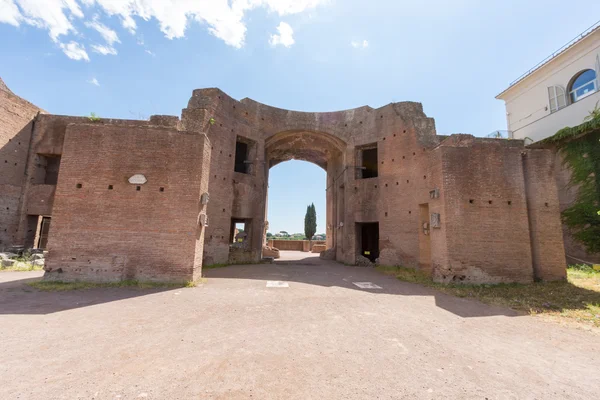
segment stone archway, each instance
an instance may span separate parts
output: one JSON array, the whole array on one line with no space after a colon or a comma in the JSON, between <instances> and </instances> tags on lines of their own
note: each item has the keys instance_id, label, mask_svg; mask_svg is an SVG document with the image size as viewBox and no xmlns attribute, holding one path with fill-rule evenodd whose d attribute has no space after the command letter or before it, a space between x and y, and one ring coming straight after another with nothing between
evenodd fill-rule
<instances>
[{"instance_id":1,"label":"stone archway","mask_svg":"<svg viewBox=\"0 0 600 400\"><path fill-rule=\"evenodd\" d=\"M153 116L147 121L103 119L92 124L87 118L40 114L20 132L9 132L13 140L24 132L22 147L28 149L18 166L5 163L11 177L6 183L20 200L0 218L0 224L8 225L16 243L27 243L27 222L40 215L53 217L46 270L60 280L99 279L196 280L203 265L258 262L261 256L265 223L269 168L288 159L309 160L327 171L327 223L328 247L335 248L335 260L353 264L368 256L384 265L414 266L431 274L438 281L483 282L531 282L534 277L548 280L565 278L564 250L555 177L554 156L550 150L524 147L523 141L477 138L470 135L437 136L433 119L426 116L420 103L408 102L394 103L375 109L367 106L334 112L300 112L276 108L248 99L237 101L216 88L195 90L180 118L169 116ZM52 185L39 155L60 157L58 181ZM245 226L242 244L232 243L237 223ZM143 187L127 178L144 174Z\"/></svg>"},{"instance_id":2,"label":"stone archway","mask_svg":"<svg viewBox=\"0 0 600 400\"><path fill-rule=\"evenodd\" d=\"M539 170L547 171L543 178L552 181L552 168L544 163L549 154L524 150L522 142L475 138L469 135L436 136L434 119L426 117L421 104L412 102L393 103L376 109L367 106L334 112L300 112L272 107L247 98L237 101L217 89L196 89L181 117L180 129L190 132L205 133L211 143L209 185L211 200L207 211L210 221L205 233L203 264L259 262L261 255L265 223L269 167L290 159L306 160L322 167L327 173L327 246L335 249L335 260L353 264L369 255L383 265L404 265L422 269L439 281L498 282L529 282L533 276L532 260L558 276L564 276L564 264L540 259L541 249L559 249L554 261L561 259L562 239L559 219L555 218L551 229L530 233L527 217L537 218L552 204L557 195L549 189L541 194ZM243 251L233 251L228 233L233 221L244 221L251 227ZM546 206L540 208L527 197L525 188L535 184L538 199L544 197ZM480 225L481 217L494 223ZM530 155L529 164L523 162L525 153ZM503 160L495 164L489 160Z\"/></svg>"},{"instance_id":3,"label":"stone archway","mask_svg":"<svg viewBox=\"0 0 600 400\"><path fill-rule=\"evenodd\" d=\"M300 160L310 162L322 168L327 172L326 201L326 241L328 249L335 247L336 239L336 231L335 227L339 226L338 203L343 202L344 192L334 185L336 178L344 168L344 160L347 144L338 137L324 132L300 130L278 132L265 140L265 154L266 178L268 183L269 169L278 164L290 160ZM268 189L265 193L265 207L268 205ZM268 212L265 208L265 216Z\"/></svg>"}]
</instances>

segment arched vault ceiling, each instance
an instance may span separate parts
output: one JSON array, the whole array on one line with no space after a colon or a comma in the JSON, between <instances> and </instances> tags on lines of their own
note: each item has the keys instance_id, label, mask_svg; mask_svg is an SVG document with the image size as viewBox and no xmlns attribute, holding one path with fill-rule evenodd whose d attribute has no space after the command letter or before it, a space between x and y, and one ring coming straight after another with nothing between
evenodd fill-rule
<instances>
[{"instance_id":1,"label":"arched vault ceiling","mask_svg":"<svg viewBox=\"0 0 600 400\"><path fill-rule=\"evenodd\" d=\"M328 162L334 157L340 156L347 145L340 139L327 133L320 132L298 131L289 131L276 134L267 139L265 145L267 159L270 167L282 162L294 159L311 162L321 167L326 170Z\"/></svg>"}]
</instances>

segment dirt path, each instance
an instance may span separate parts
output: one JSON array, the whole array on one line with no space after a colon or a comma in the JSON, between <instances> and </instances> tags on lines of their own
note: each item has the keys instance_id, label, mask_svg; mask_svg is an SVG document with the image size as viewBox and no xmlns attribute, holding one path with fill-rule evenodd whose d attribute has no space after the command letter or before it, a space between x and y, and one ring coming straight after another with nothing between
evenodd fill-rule
<instances>
[{"instance_id":1,"label":"dirt path","mask_svg":"<svg viewBox=\"0 0 600 400\"><path fill-rule=\"evenodd\" d=\"M484 399L593 399L600 393L600 345L598 336L468 300L447 296L421 286L404 283L366 268L348 267L331 262L321 262L305 255L298 261L271 265L235 266L206 271L209 282L198 288L168 290L98 289L58 293L37 292L22 283L41 274L37 272L0 272L0 399L140 399L436 399L443 398ZM362 290L352 282L371 282L382 289ZM268 281L281 281L290 287L266 287Z\"/></svg>"}]
</instances>

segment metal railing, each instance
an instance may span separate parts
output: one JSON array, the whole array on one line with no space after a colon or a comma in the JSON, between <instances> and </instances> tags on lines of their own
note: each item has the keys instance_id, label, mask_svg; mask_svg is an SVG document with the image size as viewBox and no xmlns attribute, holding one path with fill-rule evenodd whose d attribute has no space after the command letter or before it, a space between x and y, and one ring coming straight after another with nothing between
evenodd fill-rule
<instances>
[{"instance_id":1,"label":"metal railing","mask_svg":"<svg viewBox=\"0 0 600 400\"><path fill-rule=\"evenodd\" d=\"M594 31L600 27L600 20L594 24L590 27L564 45L529 70L512 82L510 83L509 87L513 86L513 85L522 80L531 74L536 70L546 63L560 54L568 48Z\"/></svg>"},{"instance_id":2,"label":"metal railing","mask_svg":"<svg viewBox=\"0 0 600 400\"><path fill-rule=\"evenodd\" d=\"M492 132L485 136L485 137L490 138L505 139L512 138L512 132L511 132L507 130L497 130Z\"/></svg>"}]
</instances>

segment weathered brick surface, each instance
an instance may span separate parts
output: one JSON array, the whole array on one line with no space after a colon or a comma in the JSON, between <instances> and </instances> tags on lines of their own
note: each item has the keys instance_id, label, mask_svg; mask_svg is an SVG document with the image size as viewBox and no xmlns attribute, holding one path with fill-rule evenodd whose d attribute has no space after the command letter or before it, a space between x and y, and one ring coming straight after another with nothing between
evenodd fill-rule
<instances>
[{"instance_id":1,"label":"weathered brick surface","mask_svg":"<svg viewBox=\"0 0 600 400\"><path fill-rule=\"evenodd\" d=\"M529 281L533 279L533 259L532 248L539 249L537 242L556 236L551 225L530 234L523 165L521 154L525 150L522 142L478 139L461 134L448 138L436 136L434 122L423 113L420 103L394 103L376 110L368 107L332 113L306 113L277 109L247 99L237 102L217 89L195 90L181 122L207 132L212 141L215 154L212 159L210 193L223 200L208 209L215 223L208 229L205 254L212 264L231 260L228 241L231 218L250 218L255 222L249 246L253 251L262 245L262 226L256 226L265 220L266 192L269 167L291 158L311 161L327 170L327 222L328 248L336 248L337 260L353 263L357 254L356 223L379 222L379 263L415 266L433 274L436 280L482 282ZM254 168L250 176L233 172L235 139L238 135L254 141L257 147L252 159ZM357 148L374 144L378 147L378 178L357 179ZM424 229L432 214L439 214L442 222L439 228ZM538 188L549 200L557 195L551 187L543 186ZM553 174L546 166L538 165L533 170ZM436 189L437 196L430 199L430 191Z\"/></svg>"},{"instance_id":2,"label":"weathered brick surface","mask_svg":"<svg viewBox=\"0 0 600 400\"><path fill-rule=\"evenodd\" d=\"M544 149L530 149L523 156L530 232L531 236L533 267L536 278L543 280L558 280L566 278L565 261L565 253L560 216L560 206L554 170L558 167L552 151Z\"/></svg>"},{"instance_id":3,"label":"weathered brick surface","mask_svg":"<svg viewBox=\"0 0 600 400\"><path fill-rule=\"evenodd\" d=\"M522 143L493 139L476 139L469 135L455 135L441 143L445 212L441 217L446 229L447 251L447 261L434 272L438 280L477 282L530 282L533 278L527 204L521 154L523 150Z\"/></svg>"},{"instance_id":4,"label":"weathered brick surface","mask_svg":"<svg viewBox=\"0 0 600 400\"><path fill-rule=\"evenodd\" d=\"M103 120L91 124L87 118L43 115L36 119L27 166L16 240L27 244L36 215L53 215L48 264L55 271L59 268L71 279L120 279L134 276L143 279L179 280L197 277L200 264L259 261L264 242L269 167L293 158L313 162L327 171L327 246L340 262L355 263L359 250L357 223L379 222L379 264L412 266L424 270L440 281L477 282L529 282L535 277L560 280L564 275L564 250L556 244L559 236L557 187L552 185L556 168L543 153L526 149L520 141L476 139L469 135L436 136L434 121L425 115L419 103L395 103L376 109L365 107L338 112L308 113L278 109L247 99L238 102L217 89L195 90L181 118L154 115L149 121ZM378 176L361 180L360 149L377 146ZM237 138L249 145L248 174L234 171ZM243 246L231 244L231 221L245 220L248 236ZM208 190L211 200L205 208L209 221L208 228L198 230L199 194ZM48 184L49 157L61 156L57 188ZM138 193L125 179L136 173L144 173L150 180ZM432 215L442 221L433 228ZM166 187L161 193L153 185Z\"/></svg>"},{"instance_id":5,"label":"weathered brick surface","mask_svg":"<svg viewBox=\"0 0 600 400\"><path fill-rule=\"evenodd\" d=\"M43 110L15 95L3 85L0 89L0 248L12 245L16 239L19 220L19 212L23 185L33 123L33 119L37 113Z\"/></svg>"},{"instance_id":6,"label":"weathered brick surface","mask_svg":"<svg viewBox=\"0 0 600 400\"><path fill-rule=\"evenodd\" d=\"M49 270L48 277L63 280L95 280L100 281L126 279L174 281L192 280L200 275L203 230L199 223L199 214L205 210L200 201L200 195L207 189L210 151L206 135L153 127L71 124L67 127L62 153L61 170L56 191L46 265ZM127 180L135 174L143 174L149 182L139 185L131 184Z\"/></svg>"}]
</instances>

